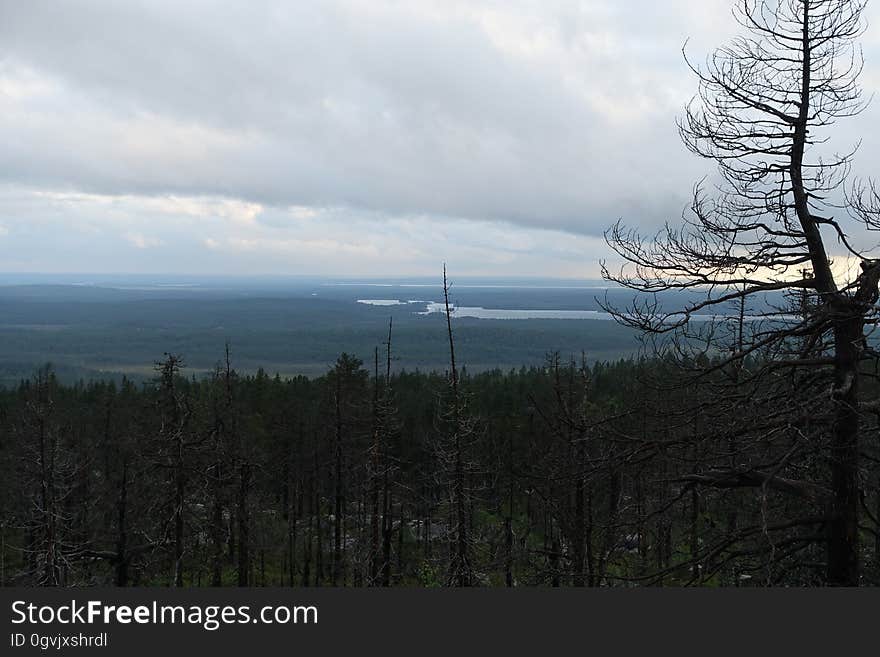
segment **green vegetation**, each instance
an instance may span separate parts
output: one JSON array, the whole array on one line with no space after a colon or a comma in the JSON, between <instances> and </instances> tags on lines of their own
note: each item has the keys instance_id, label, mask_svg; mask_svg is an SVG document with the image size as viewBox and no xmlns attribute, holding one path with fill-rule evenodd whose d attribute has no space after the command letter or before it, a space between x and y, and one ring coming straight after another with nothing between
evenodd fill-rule
<instances>
[{"instance_id":1,"label":"green vegetation","mask_svg":"<svg viewBox=\"0 0 880 657\"><path fill-rule=\"evenodd\" d=\"M237 585L450 585L459 529L452 512L458 495L464 502L470 584L551 586L817 584L822 582L821 502L791 496L784 486L696 488L691 477L709 475L730 459L730 441L741 441L757 473L776 448L751 442L749 431L762 431L754 413L710 412L705 394L662 361L568 362L551 354L542 366L461 375L461 405L450 406L450 380L445 374L398 372L386 381L384 353L378 351L378 369L344 354L321 378L238 375L225 361L206 378L180 376L180 360L169 356L146 383L101 381L63 385L49 369L0 394L0 519L3 584ZM866 510L863 549L865 583L880 577L880 543L866 540L877 534L876 520ZM821 481L828 466L807 454L787 456L803 480ZM877 468L865 470L867 510L880 503ZM796 424L773 430L794 436L823 429L818 411L811 430ZM455 492L452 454L465 461L463 488ZM459 425L450 421L449 408L460 408Z\"/></svg>"},{"instance_id":2,"label":"green vegetation","mask_svg":"<svg viewBox=\"0 0 880 657\"><path fill-rule=\"evenodd\" d=\"M145 381L152 375L152 363L165 352L186 354L187 372L204 376L212 370L227 340L235 350L237 368L244 373L254 373L259 369L288 376L320 376L335 360L341 345L367 362L376 344L382 340L390 315L395 319L396 369L444 370L448 357L443 316L415 314L418 307L370 307L348 298L364 291L349 292L345 298L318 299L307 296L290 296L237 298L229 293L204 295L179 293L180 299L108 289L103 297L95 288L55 287L53 296L41 285L23 292L21 288L0 288L0 385L15 386L47 361L52 363L58 377L65 382L105 379ZM536 319L511 321L462 318L456 322L461 362L471 372L540 364L549 349L573 354L586 350L594 360L614 359L632 354L638 346L633 333L609 321ZM540 307L543 293L530 296L525 302ZM503 301L489 297L485 302Z\"/></svg>"}]
</instances>

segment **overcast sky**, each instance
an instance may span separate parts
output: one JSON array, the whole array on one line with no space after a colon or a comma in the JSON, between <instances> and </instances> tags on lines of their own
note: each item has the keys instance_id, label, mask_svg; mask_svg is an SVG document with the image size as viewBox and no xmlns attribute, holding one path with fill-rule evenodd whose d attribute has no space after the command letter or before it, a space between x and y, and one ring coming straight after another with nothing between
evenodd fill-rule
<instances>
[{"instance_id":1,"label":"overcast sky","mask_svg":"<svg viewBox=\"0 0 880 657\"><path fill-rule=\"evenodd\" d=\"M163 0L0 1L0 271L388 275L435 274L444 259L458 275L595 277L605 249L601 231L619 217L646 229L679 216L695 181L713 169L680 146L674 120L696 88L679 51L689 36L688 52L698 59L732 34L731 0L543 0L333 1L251 0L235 2ZM833 133L841 151L863 136L856 173L880 175L880 109L876 100L868 111ZM861 82L868 93L880 89L880 2L867 13L872 26L863 40L867 68Z\"/></svg>"}]
</instances>

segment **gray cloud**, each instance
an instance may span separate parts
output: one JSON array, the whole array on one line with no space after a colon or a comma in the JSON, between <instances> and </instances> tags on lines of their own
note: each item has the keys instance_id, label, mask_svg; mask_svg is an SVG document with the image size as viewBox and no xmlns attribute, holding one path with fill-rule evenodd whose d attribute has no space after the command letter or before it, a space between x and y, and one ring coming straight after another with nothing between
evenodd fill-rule
<instances>
[{"instance_id":1,"label":"gray cloud","mask_svg":"<svg viewBox=\"0 0 880 657\"><path fill-rule=\"evenodd\" d=\"M468 234L462 222L508 222L510 231L544 229L597 237L617 217L648 227L679 215L694 181L712 168L685 153L678 140L673 119L695 88L678 51L687 35L697 37L690 47L699 54L722 42L731 26L728 0L613 1L399 2L378 0L208 2L83 0L70 2L0 0L0 179L9 189L82 192L110 198L127 196L131 222L146 221L144 198L226 199L260 205L259 229L297 230L288 206L325 209L374 222L426 218ZM145 247L169 236L148 238L143 226L130 227L132 248ZM190 224L188 238L202 245L213 228L202 221ZM16 218L1 198L0 220L10 240ZM104 205L93 208L103 231L113 230ZM328 239L340 237L346 222L325 223ZM869 114L843 136L854 135L875 116ZM876 162L866 143L867 169ZM868 40L869 69L876 46ZM233 225L226 233L239 235L242 227ZM40 215L31 202L27 216Z\"/></svg>"}]
</instances>

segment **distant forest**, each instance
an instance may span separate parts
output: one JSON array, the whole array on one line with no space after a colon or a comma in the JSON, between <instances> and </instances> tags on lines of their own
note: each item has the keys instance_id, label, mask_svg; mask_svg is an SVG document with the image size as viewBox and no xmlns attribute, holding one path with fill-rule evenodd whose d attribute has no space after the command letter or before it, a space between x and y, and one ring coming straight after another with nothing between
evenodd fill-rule
<instances>
[{"instance_id":1,"label":"distant forest","mask_svg":"<svg viewBox=\"0 0 880 657\"><path fill-rule=\"evenodd\" d=\"M240 290L207 281L203 288L122 289L110 287L66 285L0 285L0 385L13 386L49 361L61 382L114 379L118 384L124 376L138 384L152 379L152 362L164 352L186 354L186 373L208 377L227 339L234 348L237 371L253 375L259 369L284 376L322 376L343 350L369 362L377 337L386 332L389 316L394 317L396 370L444 370L449 356L442 314L420 315L425 303L375 308L355 301L380 296L408 299L410 294L436 301L442 291L435 282L432 288L337 286L316 282L284 281L286 287L260 287L259 280ZM541 364L548 349L574 354L588 348L591 360L614 360L638 352L636 334L612 321L551 319L505 320L458 318L456 335L462 362L471 372ZM593 297L605 295L603 290L500 288L453 287L455 304L507 308L600 309ZM622 303L632 295L614 289L611 296Z\"/></svg>"}]
</instances>

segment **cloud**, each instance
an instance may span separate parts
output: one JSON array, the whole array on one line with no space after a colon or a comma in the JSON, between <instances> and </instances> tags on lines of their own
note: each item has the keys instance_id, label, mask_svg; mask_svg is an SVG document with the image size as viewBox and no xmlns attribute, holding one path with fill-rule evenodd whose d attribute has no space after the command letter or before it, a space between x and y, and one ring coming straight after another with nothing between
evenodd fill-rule
<instances>
[{"instance_id":1,"label":"cloud","mask_svg":"<svg viewBox=\"0 0 880 657\"><path fill-rule=\"evenodd\" d=\"M389 1L306 3L259 2L244 4L78 2L61 4L39 1L5 4L0 17L0 50L5 78L20 92L2 94L6 151L0 159L8 180L44 186L66 186L108 194L208 194L272 205L333 205L398 214L415 212L556 227L594 234L624 208L658 220L684 203L681 190L664 188L665 175L652 175L676 144L673 114L681 99L675 91L683 67L675 47L684 34L660 39L670 50L633 38L633 27L648 35L642 11L611 9L607 3L587 3L578 11L566 3L398 3Z\"/></svg>"},{"instance_id":2,"label":"cloud","mask_svg":"<svg viewBox=\"0 0 880 657\"><path fill-rule=\"evenodd\" d=\"M0 259L11 271L173 273L379 275L436 275L445 260L460 274L591 276L604 247L601 239L554 230L517 227L505 222L440 218L423 215L389 217L379 213L340 208L321 208L305 213L302 208L265 208L250 222L241 222L237 216L208 211L219 206L216 198L176 197L172 200L148 196L113 197L94 194L65 194L0 187L0 204L13 218L3 224L14 228L0 243Z\"/></svg>"},{"instance_id":3,"label":"cloud","mask_svg":"<svg viewBox=\"0 0 880 657\"><path fill-rule=\"evenodd\" d=\"M135 233L129 232L124 235L124 239L139 249L147 249L161 246L165 243L161 239L144 236L142 233Z\"/></svg>"},{"instance_id":4,"label":"cloud","mask_svg":"<svg viewBox=\"0 0 880 657\"><path fill-rule=\"evenodd\" d=\"M68 2L0 0L0 182L6 185L0 220L15 220L13 196L44 193L42 210L35 211L36 195L27 200L30 220L38 225L85 203L93 213L69 215L63 236L82 231L119 236L129 231L154 240L191 244L201 253L230 248L229 224L253 231L239 236L271 250L261 231L326 220L328 244L358 243L335 234L340 216L367 218L375 228L420 217L425 231L435 225L479 241L480 234L463 226L502 226L511 243L532 244L536 230L595 241L617 217L649 229L679 216L695 180L712 171L711 164L692 157L679 143L674 119L696 88L679 52L687 36L696 58L723 42L731 33L730 0L615 1L611 0L427 0L402 4L393 0L329 0L319 3L256 0L246 3L86 0ZM879 118L874 109L839 130L842 150L864 132L866 138L856 173L876 168L879 145L868 129ZM880 41L866 37L866 84L876 85ZM158 217L154 226L129 226L149 213ZM340 251L336 266L346 267L352 260ZM399 248L420 249L417 235ZM516 250L501 250L497 258L503 261Z\"/></svg>"}]
</instances>

